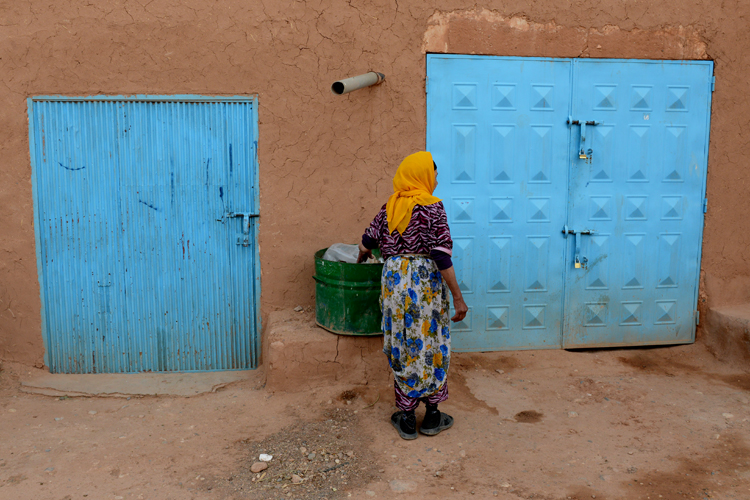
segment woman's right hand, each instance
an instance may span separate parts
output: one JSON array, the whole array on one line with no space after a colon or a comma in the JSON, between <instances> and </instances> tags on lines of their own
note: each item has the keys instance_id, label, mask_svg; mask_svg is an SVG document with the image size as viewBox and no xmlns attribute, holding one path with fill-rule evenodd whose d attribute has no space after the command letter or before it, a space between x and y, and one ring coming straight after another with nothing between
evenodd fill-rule
<instances>
[{"instance_id":1,"label":"woman's right hand","mask_svg":"<svg viewBox=\"0 0 750 500\"><path fill-rule=\"evenodd\" d=\"M456 298L454 295L454 301L453 299L455 314L451 319L451 321L456 322L463 320L468 312L468 307L462 297Z\"/></svg>"},{"instance_id":2,"label":"woman's right hand","mask_svg":"<svg viewBox=\"0 0 750 500\"><path fill-rule=\"evenodd\" d=\"M362 263L369 259L373 257L372 252L372 250L368 249L360 242L358 246L359 248L359 253L357 261L357 263Z\"/></svg>"}]
</instances>

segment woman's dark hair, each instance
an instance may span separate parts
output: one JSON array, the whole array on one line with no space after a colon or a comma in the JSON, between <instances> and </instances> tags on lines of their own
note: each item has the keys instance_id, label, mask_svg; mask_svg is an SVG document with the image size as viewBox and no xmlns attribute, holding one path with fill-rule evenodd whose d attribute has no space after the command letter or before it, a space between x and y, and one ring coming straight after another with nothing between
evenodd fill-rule
<instances>
[{"instance_id":1,"label":"woman's dark hair","mask_svg":"<svg viewBox=\"0 0 750 500\"><path fill-rule=\"evenodd\" d=\"M437 166L434 160L433 159L434 170L437 170Z\"/></svg>"}]
</instances>

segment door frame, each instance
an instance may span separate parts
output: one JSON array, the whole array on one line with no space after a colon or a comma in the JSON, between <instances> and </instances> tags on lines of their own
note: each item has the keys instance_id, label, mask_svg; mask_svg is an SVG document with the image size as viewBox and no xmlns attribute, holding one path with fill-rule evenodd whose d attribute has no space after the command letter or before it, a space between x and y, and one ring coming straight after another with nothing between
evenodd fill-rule
<instances>
[{"instance_id":1,"label":"door frame","mask_svg":"<svg viewBox=\"0 0 750 500\"><path fill-rule=\"evenodd\" d=\"M252 175L258 185L254 186L252 199L255 213L260 211L259 183L258 126L258 95L208 96L187 94L159 95L138 94L129 96L121 95L72 96L50 95L38 95L27 98L27 112L29 132L29 141L33 210L33 219L38 279L40 287L40 305L41 329L44 351L44 364L50 368L49 349L50 342L47 321L48 306L45 295L46 286L42 263L41 219L40 200L37 185L37 174L39 163L35 150L37 136L34 119L34 104L39 101L76 102L124 101L137 102L182 102L219 103L242 102L251 104L253 125L252 134L252 142L254 162ZM258 367L260 357L262 320L260 310L261 276L259 248L259 219L252 223L251 236L254 240L252 287L254 316L253 323L255 329L252 341L251 365L254 369ZM233 371L238 369L228 369L223 371Z\"/></svg>"}]
</instances>

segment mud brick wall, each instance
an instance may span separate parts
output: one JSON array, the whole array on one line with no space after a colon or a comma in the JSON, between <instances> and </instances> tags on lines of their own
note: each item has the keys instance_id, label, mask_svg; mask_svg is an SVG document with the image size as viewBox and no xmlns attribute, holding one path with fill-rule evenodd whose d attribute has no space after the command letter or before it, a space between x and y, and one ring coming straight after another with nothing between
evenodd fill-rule
<instances>
[{"instance_id":1,"label":"mud brick wall","mask_svg":"<svg viewBox=\"0 0 750 500\"><path fill-rule=\"evenodd\" d=\"M709 208L704 236L701 308L750 301L750 244L750 204L747 199L750 128L750 104L746 88L750 65L750 2L697 0L688 2L607 0L549 1L490 0L481 8L461 0L380 0L238 1L107 0L103 2L0 0L0 290L0 359L43 364L39 290L35 252L26 98L35 95L75 95L186 94L217 95L255 94L259 95L260 229L263 316L276 309L313 304L312 254L336 240L355 241L391 191L391 177L401 158L425 145L425 53L432 52L527 56L680 59L714 59L717 82L713 103L708 181ZM336 97L328 90L333 80L372 70L387 74L384 85Z\"/></svg>"}]
</instances>

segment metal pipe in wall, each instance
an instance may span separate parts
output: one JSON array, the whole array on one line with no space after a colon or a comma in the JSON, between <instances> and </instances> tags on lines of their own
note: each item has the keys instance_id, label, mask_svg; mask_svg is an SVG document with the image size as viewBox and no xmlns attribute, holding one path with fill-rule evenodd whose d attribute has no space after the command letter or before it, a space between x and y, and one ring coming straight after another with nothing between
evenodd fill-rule
<instances>
[{"instance_id":1,"label":"metal pipe in wall","mask_svg":"<svg viewBox=\"0 0 750 500\"><path fill-rule=\"evenodd\" d=\"M366 87L378 84L385 80L385 75L377 72L369 72L364 74L340 80L333 83L331 89L334 94L340 95Z\"/></svg>"}]
</instances>

